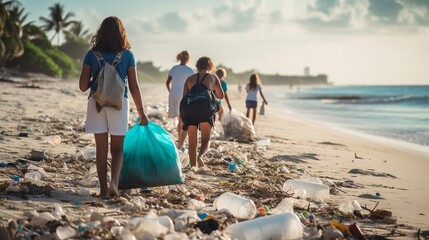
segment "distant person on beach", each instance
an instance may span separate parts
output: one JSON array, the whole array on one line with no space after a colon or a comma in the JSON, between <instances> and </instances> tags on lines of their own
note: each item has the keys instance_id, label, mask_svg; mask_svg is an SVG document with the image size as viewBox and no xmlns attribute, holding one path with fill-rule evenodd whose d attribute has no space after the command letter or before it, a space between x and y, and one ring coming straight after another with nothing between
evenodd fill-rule
<instances>
[{"instance_id":1,"label":"distant person on beach","mask_svg":"<svg viewBox=\"0 0 429 240\"><path fill-rule=\"evenodd\" d=\"M263 104L268 104L262 92L262 87L261 82L259 77L257 73L250 75L250 79L249 82L246 86L247 97L246 98L246 109L247 107L246 115L249 119L250 110L252 110L253 111L252 116L252 122L254 126L256 118L257 110L257 104L258 106L257 100L257 96L258 92L259 92L263 100Z\"/></svg>"},{"instance_id":2,"label":"distant person on beach","mask_svg":"<svg viewBox=\"0 0 429 240\"><path fill-rule=\"evenodd\" d=\"M205 166L203 158L208 149L211 136L211 130L214 125L215 119L215 113L210 117L203 118L193 117L189 117L180 113L183 121L183 130L188 131L189 145L189 155L191 166L201 167ZM202 82L209 90L214 91L215 97L219 99L222 99L224 95L219 78L216 75L209 73L214 69L214 65L212 61L209 57L200 57L196 64L197 72L189 77L187 79L184 86L183 96L185 97L190 90L195 86L197 82ZM201 133L201 143L198 155L197 157L198 133L198 128Z\"/></svg>"},{"instance_id":3,"label":"distant person on beach","mask_svg":"<svg viewBox=\"0 0 429 240\"><path fill-rule=\"evenodd\" d=\"M183 122L180 117L180 102L183 95L183 90L186 79L195 72L187 65L190 59L190 53L185 50L176 55L176 60L180 62L180 64L173 66L169 72L168 77L166 81L166 86L169 93L169 100L168 117L171 118L178 119L177 131L178 135L178 149L184 152L185 150L183 147L187 134L187 132L182 130L183 126Z\"/></svg>"},{"instance_id":4,"label":"distant person on beach","mask_svg":"<svg viewBox=\"0 0 429 240\"><path fill-rule=\"evenodd\" d=\"M134 55L130 50L131 46L128 40L125 29L120 19L114 16L105 18L91 40L92 49L87 52L84 58L82 70L79 81L79 89L84 92L90 88L90 93L87 105L87 113L85 127L85 132L94 133L96 148L96 164L100 187L100 198L114 197L119 195L118 189L119 177L123 161L123 147L124 137L128 129L129 113L128 89L126 87L121 110L109 107L103 107L99 113L96 108L96 101L90 96L97 90L97 85L95 82L100 70L100 64L94 52L99 52L105 61L112 64L118 53L123 52L119 62L116 66L118 72L123 81L128 82L129 89L138 112L140 125L148 125L148 120L143 108L141 95L137 77L136 65ZM111 170L111 180L109 188L107 181L107 158L109 147L109 133L110 135L110 152L112 157Z\"/></svg>"},{"instance_id":5,"label":"distant person on beach","mask_svg":"<svg viewBox=\"0 0 429 240\"><path fill-rule=\"evenodd\" d=\"M228 107L231 112L232 108L228 97L227 91L228 87L227 83L224 79L226 78L227 74L226 70L224 68L220 68L216 70L216 74L219 79L220 80L222 89L224 93L224 97L228 106ZM220 122L222 115L224 112L222 104L222 100L219 100L219 109L218 113Z\"/></svg>"}]
</instances>

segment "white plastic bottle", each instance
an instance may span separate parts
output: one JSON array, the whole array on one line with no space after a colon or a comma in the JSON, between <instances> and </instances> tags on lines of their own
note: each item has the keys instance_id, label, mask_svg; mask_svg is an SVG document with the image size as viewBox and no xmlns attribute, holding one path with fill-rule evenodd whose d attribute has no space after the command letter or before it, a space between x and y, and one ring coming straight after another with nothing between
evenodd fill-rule
<instances>
[{"instance_id":1,"label":"white plastic bottle","mask_svg":"<svg viewBox=\"0 0 429 240\"><path fill-rule=\"evenodd\" d=\"M297 215L293 213L287 212L279 214L267 216L245 221L230 225L225 229L226 233L230 234L234 239L243 240L259 240L282 239L286 240L293 239L301 239L303 236L303 227Z\"/></svg>"},{"instance_id":2,"label":"white plastic bottle","mask_svg":"<svg viewBox=\"0 0 429 240\"><path fill-rule=\"evenodd\" d=\"M257 212L256 207L253 201L251 200L229 192L226 192L214 200L213 206L218 210L222 209L226 209L233 215L238 218L245 219L249 219L253 218L256 214Z\"/></svg>"},{"instance_id":3,"label":"white plastic bottle","mask_svg":"<svg viewBox=\"0 0 429 240\"><path fill-rule=\"evenodd\" d=\"M314 200L321 200L329 198L329 194L330 192L329 187L323 184L308 181L296 179L290 179L286 181L285 182L283 186L283 191L293 193L295 197L308 198L310 198Z\"/></svg>"}]
</instances>

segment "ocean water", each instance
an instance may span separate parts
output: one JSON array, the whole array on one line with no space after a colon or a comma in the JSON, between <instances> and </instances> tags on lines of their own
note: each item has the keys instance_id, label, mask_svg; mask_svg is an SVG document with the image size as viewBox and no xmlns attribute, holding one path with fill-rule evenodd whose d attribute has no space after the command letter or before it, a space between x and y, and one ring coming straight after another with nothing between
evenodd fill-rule
<instances>
[{"instance_id":1,"label":"ocean water","mask_svg":"<svg viewBox=\"0 0 429 240\"><path fill-rule=\"evenodd\" d=\"M420 145L425 147L429 146L429 85L425 86L330 86L291 88L289 86L281 87L266 86L263 91L271 105L299 115L311 120L331 124L338 127L356 132L398 140Z\"/></svg>"}]
</instances>

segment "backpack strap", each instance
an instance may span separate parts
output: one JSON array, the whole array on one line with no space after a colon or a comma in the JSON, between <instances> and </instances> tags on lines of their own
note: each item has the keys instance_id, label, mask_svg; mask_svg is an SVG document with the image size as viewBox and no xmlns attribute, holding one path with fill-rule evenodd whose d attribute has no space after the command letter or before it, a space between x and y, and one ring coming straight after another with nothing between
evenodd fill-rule
<instances>
[{"instance_id":1,"label":"backpack strap","mask_svg":"<svg viewBox=\"0 0 429 240\"><path fill-rule=\"evenodd\" d=\"M197 77L197 83L201 83L205 80L205 77L209 74L205 74L202 79L201 82L199 80L199 76L200 76L198 72Z\"/></svg>"},{"instance_id":2,"label":"backpack strap","mask_svg":"<svg viewBox=\"0 0 429 240\"><path fill-rule=\"evenodd\" d=\"M97 59L100 66L100 67L103 66L104 66L105 62L105 61L100 52L98 51L93 50L93 52Z\"/></svg>"},{"instance_id":3,"label":"backpack strap","mask_svg":"<svg viewBox=\"0 0 429 240\"><path fill-rule=\"evenodd\" d=\"M113 66L117 67L115 66L120 62L123 52L122 50L121 52L117 53L113 63Z\"/></svg>"}]
</instances>

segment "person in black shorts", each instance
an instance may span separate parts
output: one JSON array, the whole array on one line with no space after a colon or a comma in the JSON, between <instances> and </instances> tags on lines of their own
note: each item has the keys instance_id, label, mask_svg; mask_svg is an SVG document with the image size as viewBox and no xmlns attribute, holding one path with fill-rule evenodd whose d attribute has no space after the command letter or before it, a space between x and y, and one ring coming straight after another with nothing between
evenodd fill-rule
<instances>
[{"instance_id":1,"label":"person in black shorts","mask_svg":"<svg viewBox=\"0 0 429 240\"><path fill-rule=\"evenodd\" d=\"M203 158L208 149L211 135L211 130L214 124L215 118L214 113L213 116L201 118L193 117L188 117L181 115L183 122L183 130L188 132L188 137L189 141L188 146L188 150L191 166L201 167L205 166ZM216 75L211 73L214 69L214 65L212 61L209 57L200 57L196 63L197 73L190 76L187 79L184 86L183 96L185 96L189 91L197 82L202 82L210 90L214 91L215 97L219 99L222 99L224 95L219 79ZM201 132L201 143L198 155L197 157L198 133L198 128Z\"/></svg>"}]
</instances>

